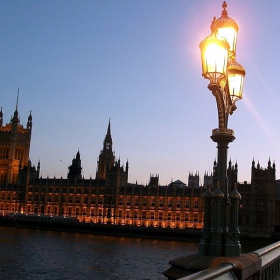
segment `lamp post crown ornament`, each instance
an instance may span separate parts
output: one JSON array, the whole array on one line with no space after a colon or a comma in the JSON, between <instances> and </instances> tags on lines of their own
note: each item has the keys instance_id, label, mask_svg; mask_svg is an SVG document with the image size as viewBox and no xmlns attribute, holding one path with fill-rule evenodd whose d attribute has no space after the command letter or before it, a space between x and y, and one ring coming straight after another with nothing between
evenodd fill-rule
<instances>
[{"instance_id":1,"label":"lamp post crown ornament","mask_svg":"<svg viewBox=\"0 0 280 280\"><path fill-rule=\"evenodd\" d=\"M216 190L212 193L212 197L218 197L222 198L224 197L224 193L221 191L220 186L221 188L221 184L218 180L216 187L217 186Z\"/></svg>"}]
</instances>

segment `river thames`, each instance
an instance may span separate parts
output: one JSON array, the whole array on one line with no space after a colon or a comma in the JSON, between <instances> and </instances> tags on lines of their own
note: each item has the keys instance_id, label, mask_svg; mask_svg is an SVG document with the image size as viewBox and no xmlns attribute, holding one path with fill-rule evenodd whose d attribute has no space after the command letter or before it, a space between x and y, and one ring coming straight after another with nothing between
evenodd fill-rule
<instances>
[{"instance_id":1,"label":"river thames","mask_svg":"<svg viewBox=\"0 0 280 280\"><path fill-rule=\"evenodd\" d=\"M1 266L0 273L0 279L17 280L49 279L56 280L76 279L81 280L85 279L104 280L147 280L166 279L161 273L170 267L168 262L173 259L189 255L197 252L198 244L191 242L169 241L164 240L121 237L105 236L89 234L50 231L31 229L8 227L0 227L0 262Z\"/></svg>"}]
</instances>

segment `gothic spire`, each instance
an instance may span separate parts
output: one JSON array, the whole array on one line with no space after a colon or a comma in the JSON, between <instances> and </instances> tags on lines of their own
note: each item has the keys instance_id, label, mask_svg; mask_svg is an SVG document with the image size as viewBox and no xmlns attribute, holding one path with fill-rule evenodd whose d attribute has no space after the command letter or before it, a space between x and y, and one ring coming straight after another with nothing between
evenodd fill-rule
<instances>
[{"instance_id":1,"label":"gothic spire","mask_svg":"<svg viewBox=\"0 0 280 280\"><path fill-rule=\"evenodd\" d=\"M19 122L18 113L18 106L19 92L19 87L18 89L16 103L16 109L15 109L13 118L12 118L11 122L17 124Z\"/></svg>"},{"instance_id":2,"label":"gothic spire","mask_svg":"<svg viewBox=\"0 0 280 280\"><path fill-rule=\"evenodd\" d=\"M0 128L3 124L3 115L2 108L1 106L0 117Z\"/></svg>"},{"instance_id":3,"label":"gothic spire","mask_svg":"<svg viewBox=\"0 0 280 280\"><path fill-rule=\"evenodd\" d=\"M111 135L110 121L110 117L109 120L107 131L107 135Z\"/></svg>"},{"instance_id":4,"label":"gothic spire","mask_svg":"<svg viewBox=\"0 0 280 280\"><path fill-rule=\"evenodd\" d=\"M18 90L17 94L16 107L16 112L18 108L18 104L19 94L19 87Z\"/></svg>"},{"instance_id":5,"label":"gothic spire","mask_svg":"<svg viewBox=\"0 0 280 280\"><path fill-rule=\"evenodd\" d=\"M103 150L106 151L106 150L108 151L112 151L112 139L111 134L110 119L109 120L107 131L107 133L104 140L103 145Z\"/></svg>"},{"instance_id":6,"label":"gothic spire","mask_svg":"<svg viewBox=\"0 0 280 280\"><path fill-rule=\"evenodd\" d=\"M28 117L27 128L30 129L32 128L32 118L31 111L30 109L30 113Z\"/></svg>"}]
</instances>

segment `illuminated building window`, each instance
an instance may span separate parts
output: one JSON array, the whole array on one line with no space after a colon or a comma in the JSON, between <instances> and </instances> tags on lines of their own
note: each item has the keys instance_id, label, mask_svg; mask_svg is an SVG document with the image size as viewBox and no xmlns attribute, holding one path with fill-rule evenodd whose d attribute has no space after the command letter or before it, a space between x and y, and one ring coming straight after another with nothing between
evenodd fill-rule
<instances>
[{"instance_id":1,"label":"illuminated building window","mask_svg":"<svg viewBox=\"0 0 280 280\"><path fill-rule=\"evenodd\" d=\"M142 214L143 219L146 219L146 211L143 211Z\"/></svg>"},{"instance_id":2,"label":"illuminated building window","mask_svg":"<svg viewBox=\"0 0 280 280\"><path fill-rule=\"evenodd\" d=\"M119 210L118 215L120 217L122 217L122 210Z\"/></svg>"},{"instance_id":3,"label":"illuminated building window","mask_svg":"<svg viewBox=\"0 0 280 280\"><path fill-rule=\"evenodd\" d=\"M134 214L134 218L138 218L138 211L135 211Z\"/></svg>"},{"instance_id":4,"label":"illuminated building window","mask_svg":"<svg viewBox=\"0 0 280 280\"><path fill-rule=\"evenodd\" d=\"M171 212L168 212L168 218L166 219L171 220Z\"/></svg>"}]
</instances>

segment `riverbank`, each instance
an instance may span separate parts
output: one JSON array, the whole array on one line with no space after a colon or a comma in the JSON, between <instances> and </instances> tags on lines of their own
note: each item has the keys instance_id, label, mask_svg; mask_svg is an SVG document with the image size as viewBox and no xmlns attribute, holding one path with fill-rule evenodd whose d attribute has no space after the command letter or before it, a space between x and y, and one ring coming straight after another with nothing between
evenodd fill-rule
<instances>
[{"instance_id":1,"label":"riverbank","mask_svg":"<svg viewBox=\"0 0 280 280\"><path fill-rule=\"evenodd\" d=\"M201 238L201 229L183 229L167 228L149 227L126 225L102 224L67 221L63 222L61 221L27 220L4 216L0 216L0 225L8 227L16 227L37 229L67 232L86 233L90 234L114 236L132 237L149 238L167 240L185 241L194 242L199 242ZM279 235L267 236L268 235L263 236L257 235L253 236L246 234L240 234L240 241L253 240L260 240L270 242L274 242L280 240Z\"/></svg>"},{"instance_id":2,"label":"riverbank","mask_svg":"<svg viewBox=\"0 0 280 280\"><path fill-rule=\"evenodd\" d=\"M20 219L3 216L4 217L0 217L0 225L3 226L18 227L38 229L58 231L74 232L83 233L90 233L100 235L123 236L128 237L154 238L158 239L183 241L198 242L201 236L201 230L195 229L187 229L181 230L181 229L150 227L137 226L123 225L101 224L94 223L74 222L48 221L33 221Z\"/></svg>"}]
</instances>

